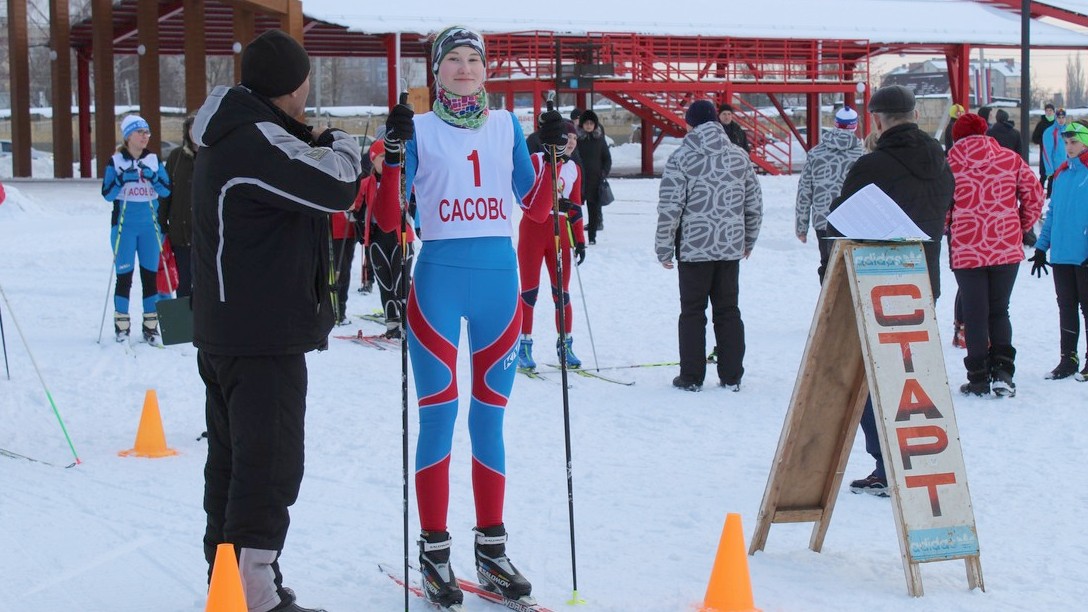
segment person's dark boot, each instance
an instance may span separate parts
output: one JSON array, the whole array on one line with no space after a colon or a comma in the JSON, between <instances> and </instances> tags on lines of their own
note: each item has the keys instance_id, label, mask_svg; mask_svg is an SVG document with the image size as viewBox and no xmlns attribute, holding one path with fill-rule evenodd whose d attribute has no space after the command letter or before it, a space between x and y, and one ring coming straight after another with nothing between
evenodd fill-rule
<instances>
[{"instance_id":1,"label":"person's dark boot","mask_svg":"<svg viewBox=\"0 0 1088 612\"><path fill-rule=\"evenodd\" d=\"M477 573L480 583L489 590L499 593L506 599L527 601L532 589L530 582L513 566L506 553L507 534L503 524L490 527L479 527L475 529L475 553Z\"/></svg>"},{"instance_id":2,"label":"person's dark boot","mask_svg":"<svg viewBox=\"0 0 1088 612\"><path fill-rule=\"evenodd\" d=\"M1067 353L1062 355L1060 362L1051 372L1047 374L1045 378L1057 380L1066 378L1076 373L1079 365L1078 356L1074 353Z\"/></svg>"},{"instance_id":3,"label":"person's dark boot","mask_svg":"<svg viewBox=\"0 0 1088 612\"><path fill-rule=\"evenodd\" d=\"M419 559L422 576L422 586L426 599L444 608L463 603L463 593L458 586L456 578L449 562L451 541L448 531L439 532L422 532L418 541L420 552Z\"/></svg>"},{"instance_id":4,"label":"person's dark boot","mask_svg":"<svg viewBox=\"0 0 1088 612\"><path fill-rule=\"evenodd\" d=\"M990 347L990 379L991 391L998 397L1015 397L1016 387L1013 381L1013 375L1015 371L1015 358L1016 352L1015 348L1009 345L995 345Z\"/></svg>"},{"instance_id":5,"label":"person's dark boot","mask_svg":"<svg viewBox=\"0 0 1088 612\"><path fill-rule=\"evenodd\" d=\"M987 357L979 358L965 357L963 361L967 371L968 382L960 386L960 391L963 395L987 396L991 393L989 360Z\"/></svg>"}]
</instances>

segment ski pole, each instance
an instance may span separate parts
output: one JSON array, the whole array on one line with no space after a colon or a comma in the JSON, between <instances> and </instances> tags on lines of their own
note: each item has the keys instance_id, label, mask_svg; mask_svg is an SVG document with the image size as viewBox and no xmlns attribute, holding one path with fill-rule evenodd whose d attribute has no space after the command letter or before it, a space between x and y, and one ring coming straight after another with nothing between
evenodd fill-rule
<instances>
[{"instance_id":1,"label":"ski pole","mask_svg":"<svg viewBox=\"0 0 1088 612\"><path fill-rule=\"evenodd\" d=\"M10 315L18 333L25 347L30 358L31 362L59 424L69 447L75 459L75 462L66 467L71 467L81 463L68 432L50 391L47 386L32 352L2 286L0 286L0 295L7 306Z\"/></svg>"},{"instance_id":2,"label":"ski pole","mask_svg":"<svg viewBox=\"0 0 1088 612\"><path fill-rule=\"evenodd\" d=\"M406 153L407 143L401 142L401 168L399 190L400 222L400 233L399 242L401 258L401 276L398 283L397 292L399 304L401 329L402 333L401 342L402 438L403 521L404 571L405 580L404 593L405 611L409 606L409 591L407 578L409 569L409 455L408 427L409 423L408 390L407 304L408 292L408 277L407 224L408 202L406 167ZM398 99L399 105L408 105L408 92L403 90Z\"/></svg>"},{"instance_id":3,"label":"ski pole","mask_svg":"<svg viewBox=\"0 0 1088 612\"><path fill-rule=\"evenodd\" d=\"M112 284L116 267L116 262L119 245L123 229L123 225L127 204L127 192L124 192L125 196L123 197L118 220L118 229L117 236L114 242L112 261L107 286L106 298L104 304L100 325L100 329L97 343L101 344L101 342L110 296L110 287Z\"/></svg>"},{"instance_id":4,"label":"ski pole","mask_svg":"<svg viewBox=\"0 0 1088 612\"><path fill-rule=\"evenodd\" d=\"M10 372L8 358L6 348L6 338L4 332L3 324L2 309L0 309L0 344L2 344L5 364L5 369L7 378L10 382Z\"/></svg>"},{"instance_id":5,"label":"ski pole","mask_svg":"<svg viewBox=\"0 0 1088 612\"><path fill-rule=\"evenodd\" d=\"M595 343L592 331L592 327L590 321L588 307L585 296L584 289L580 275L580 266L574 265L575 275L577 280L585 314L585 319L593 355L595 370L598 371L600 370ZM568 223L568 234L572 245L574 243L573 236L573 231Z\"/></svg>"},{"instance_id":6,"label":"ski pole","mask_svg":"<svg viewBox=\"0 0 1088 612\"><path fill-rule=\"evenodd\" d=\"M568 498L568 508L571 551L572 585L572 597L568 604L583 603L578 594L576 562L576 548L572 467L572 460L568 382L566 352L566 336L565 305L563 301L563 261L561 247L559 196L558 181L558 157L560 148L556 145L547 145L546 154L552 171L551 182L551 193L553 208L556 255L556 283L559 289L558 302L559 331L561 350L559 351L564 423L566 471ZM554 93L550 93L547 102L547 112L554 112Z\"/></svg>"}]
</instances>

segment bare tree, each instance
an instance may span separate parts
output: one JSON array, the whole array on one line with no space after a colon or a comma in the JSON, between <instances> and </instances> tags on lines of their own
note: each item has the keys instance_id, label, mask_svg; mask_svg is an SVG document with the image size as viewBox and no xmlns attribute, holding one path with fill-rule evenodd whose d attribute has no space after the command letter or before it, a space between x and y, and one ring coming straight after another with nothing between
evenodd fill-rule
<instances>
[{"instance_id":1,"label":"bare tree","mask_svg":"<svg viewBox=\"0 0 1088 612\"><path fill-rule=\"evenodd\" d=\"M1084 72L1079 51L1076 55L1067 59L1066 70L1066 105L1072 107L1080 107L1085 105L1086 97L1086 84Z\"/></svg>"}]
</instances>

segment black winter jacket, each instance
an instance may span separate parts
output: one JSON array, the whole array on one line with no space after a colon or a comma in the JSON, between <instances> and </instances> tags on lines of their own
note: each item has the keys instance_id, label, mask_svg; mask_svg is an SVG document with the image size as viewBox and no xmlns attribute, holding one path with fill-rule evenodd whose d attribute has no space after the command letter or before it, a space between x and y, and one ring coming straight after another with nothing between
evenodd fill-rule
<instances>
[{"instance_id":1,"label":"black winter jacket","mask_svg":"<svg viewBox=\"0 0 1088 612\"><path fill-rule=\"evenodd\" d=\"M167 171L171 179L171 194L160 199L159 214L160 227L165 229L172 245L177 246L190 246L192 239L192 215L191 200L193 171L195 160L194 151L183 145L172 150L167 159Z\"/></svg>"},{"instance_id":2,"label":"black winter jacket","mask_svg":"<svg viewBox=\"0 0 1088 612\"><path fill-rule=\"evenodd\" d=\"M334 323L330 294L329 213L348 210L357 194L360 171L360 146L344 132L333 132L328 147L315 147L309 129L286 115L265 98L257 96L244 87L216 87L198 113L192 130L199 147L193 179L193 248L192 252L194 345L212 354L242 356L298 354L327 346L327 337Z\"/></svg>"},{"instance_id":3,"label":"black winter jacket","mask_svg":"<svg viewBox=\"0 0 1088 612\"><path fill-rule=\"evenodd\" d=\"M612 160L603 129L598 125L593 133L586 133L579 128L576 154L580 157L583 174L582 191L584 201L595 203L599 202L599 194L600 182L602 178L607 178L611 170Z\"/></svg>"},{"instance_id":4,"label":"black winter jacket","mask_svg":"<svg viewBox=\"0 0 1088 612\"><path fill-rule=\"evenodd\" d=\"M986 135L995 139L1001 146L1014 152L1018 155L1022 155L1021 137L1019 131L1015 129L1014 125L1012 121L997 122L988 129Z\"/></svg>"},{"instance_id":5,"label":"black winter jacket","mask_svg":"<svg viewBox=\"0 0 1088 612\"><path fill-rule=\"evenodd\" d=\"M859 158L846 176L840 196L831 203L830 210L834 210L853 194L869 184L875 184L897 203L912 221L932 239L924 244L934 299L940 295L940 252L946 214L953 202L955 182L941 145L932 137L921 130L913 122L894 126L884 131L877 143L874 151ZM832 235L841 236L830 223L828 228Z\"/></svg>"},{"instance_id":6,"label":"black winter jacket","mask_svg":"<svg viewBox=\"0 0 1088 612\"><path fill-rule=\"evenodd\" d=\"M746 151L750 152L750 147L745 130L735 121L733 121L727 125L723 125L727 136L732 143L742 148Z\"/></svg>"}]
</instances>

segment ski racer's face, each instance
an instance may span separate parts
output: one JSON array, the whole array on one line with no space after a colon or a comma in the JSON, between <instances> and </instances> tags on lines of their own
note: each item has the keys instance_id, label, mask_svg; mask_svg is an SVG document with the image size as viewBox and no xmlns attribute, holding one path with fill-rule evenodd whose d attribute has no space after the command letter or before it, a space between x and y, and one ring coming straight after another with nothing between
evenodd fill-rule
<instances>
[{"instance_id":1,"label":"ski racer's face","mask_svg":"<svg viewBox=\"0 0 1088 612\"><path fill-rule=\"evenodd\" d=\"M437 77L442 86L451 93L458 96L468 96L477 92L482 86L486 77L485 65L482 57L473 48L466 46L453 48L441 61Z\"/></svg>"},{"instance_id":2,"label":"ski racer's face","mask_svg":"<svg viewBox=\"0 0 1088 612\"><path fill-rule=\"evenodd\" d=\"M562 154L569 158L576 148L577 144L577 138L576 134L568 133L567 136L567 143L563 150Z\"/></svg>"},{"instance_id":3,"label":"ski racer's face","mask_svg":"<svg viewBox=\"0 0 1088 612\"><path fill-rule=\"evenodd\" d=\"M127 145L131 152L142 153L147 148L150 137L150 131L145 129L139 129L130 134L127 140Z\"/></svg>"}]
</instances>

